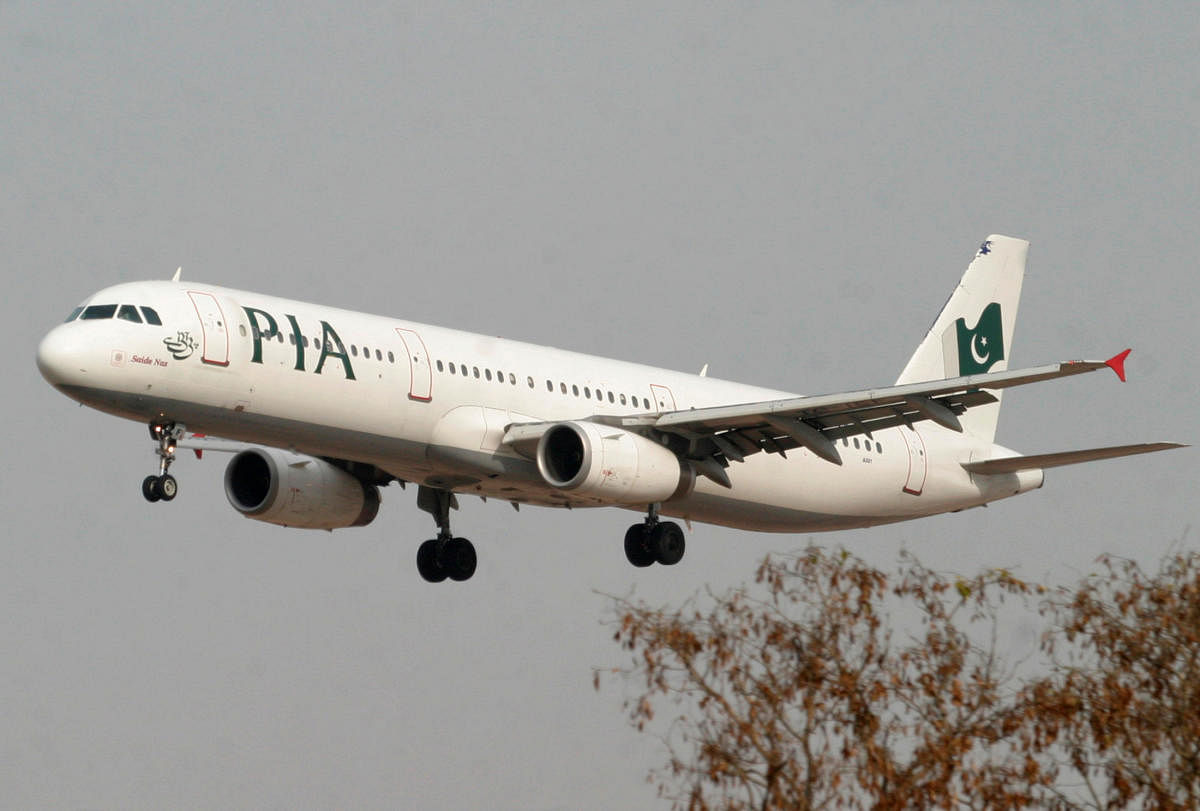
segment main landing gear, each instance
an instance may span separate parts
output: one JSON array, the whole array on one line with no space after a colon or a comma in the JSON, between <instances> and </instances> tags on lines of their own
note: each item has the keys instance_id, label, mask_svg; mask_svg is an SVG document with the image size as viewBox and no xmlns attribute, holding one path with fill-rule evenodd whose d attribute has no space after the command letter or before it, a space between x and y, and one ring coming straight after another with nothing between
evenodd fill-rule
<instances>
[{"instance_id":1,"label":"main landing gear","mask_svg":"<svg viewBox=\"0 0 1200 811\"><path fill-rule=\"evenodd\" d=\"M151 438L159 443L156 452L159 457L159 474L147 476L142 482L142 492L147 501L152 502L173 500L178 492L178 485L174 477L168 473L169 467L174 460L177 442L183 436L185 429L183 425L172 422L152 422L149 426Z\"/></svg>"},{"instance_id":2,"label":"main landing gear","mask_svg":"<svg viewBox=\"0 0 1200 811\"><path fill-rule=\"evenodd\" d=\"M434 583L444 581L447 577L458 582L469 580L476 570L477 558L473 544L467 539L453 537L450 529L449 510L458 506L455 496L450 491L421 486L418 490L417 507L434 515L438 528L438 537L423 542L417 550L417 569L424 580Z\"/></svg>"},{"instance_id":3,"label":"main landing gear","mask_svg":"<svg viewBox=\"0 0 1200 811\"><path fill-rule=\"evenodd\" d=\"M658 504L651 504L645 521L631 526L626 533L624 541L625 554L629 562L636 567L645 568L656 562L668 566L677 564L683 557L686 545L683 531L676 523L668 521L660 521L658 517Z\"/></svg>"}]
</instances>

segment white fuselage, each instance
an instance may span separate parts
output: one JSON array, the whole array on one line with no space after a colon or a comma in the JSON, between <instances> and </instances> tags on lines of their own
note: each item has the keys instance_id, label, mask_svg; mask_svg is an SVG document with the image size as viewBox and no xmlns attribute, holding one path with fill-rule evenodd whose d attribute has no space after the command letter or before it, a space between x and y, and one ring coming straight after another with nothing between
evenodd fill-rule
<instances>
[{"instance_id":1,"label":"white fuselage","mask_svg":"<svg viewBox=\"0 0 1200 811\"><path fill-rule=\"evenodd\" d=\"M107 412L143 422L165 419L185 424L189 430L334 459L370 464L400 479L454 491L546 506L601 506L546 484L533 463L500 442L509 424L638 415L783 398L793 394L531 344L203 284L164 281L123 284L100 291L86 303L154 308L162 326L122 319L72 320L49 332L39 351L39 364L49 380L74 399ZM782 455L761 452L727 468L732 489L699 476L692 492L662 505L662 513L680 518L762 531L800 532L862 527L975 506L1040 486L1041 472L973 477L960 464L997 455L993 444L925 422L837 442L844 464L834 466L801 447ZM646 504L616 504L644 511Z\"/></svg>"}]
</instances>

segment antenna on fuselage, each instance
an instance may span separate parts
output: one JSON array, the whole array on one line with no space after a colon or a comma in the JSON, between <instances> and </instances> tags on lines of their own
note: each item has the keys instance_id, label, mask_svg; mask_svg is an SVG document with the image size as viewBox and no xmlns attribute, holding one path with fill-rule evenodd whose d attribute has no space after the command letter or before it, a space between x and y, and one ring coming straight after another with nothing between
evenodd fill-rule
<instances>
[{"instance_id":1,"label":"antenna on fuselage","mask_svg":"<svg viewBox=\"0 0 1200 811\"><path fill-rule=\"evenodd\" d=\"M181 277L182 267L180 266L175 273L172 278L172 282L179 282Z\"/></svg>"}]
</instances>

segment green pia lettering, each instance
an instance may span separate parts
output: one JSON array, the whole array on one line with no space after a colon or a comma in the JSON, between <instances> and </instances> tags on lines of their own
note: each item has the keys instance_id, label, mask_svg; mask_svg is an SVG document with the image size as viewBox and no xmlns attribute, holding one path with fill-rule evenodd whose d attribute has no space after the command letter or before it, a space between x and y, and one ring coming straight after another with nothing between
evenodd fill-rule
<instances>
[{"instance_id":1,"label":"green pia lettering","mask_svg":"<svg viewBox=\"0 0 1200 811\"><path fill-rule=\"evenodd\" d=\"M328 322L321 320L322 333L319 358L313 372L317 374L321 374L327 358L334 358L341 361L347 380L356 380L348 352L338 334ZM253 345L252 363L262 364L262 343L264 338L269 341L280 336L277 320L269 313L259 309L242 306L250 322ZM290 324L294 347L296 352L294 369L301 372L306 371L304 338L296 317L291 314L283 315Z\"/></svg>"}]
</instances>

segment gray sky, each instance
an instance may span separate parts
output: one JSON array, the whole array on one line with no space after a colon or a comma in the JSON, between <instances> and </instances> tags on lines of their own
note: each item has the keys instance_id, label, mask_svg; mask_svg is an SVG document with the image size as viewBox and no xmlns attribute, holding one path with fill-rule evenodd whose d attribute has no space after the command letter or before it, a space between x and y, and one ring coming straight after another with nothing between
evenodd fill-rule
<instances>
[{"instance_id":1,"label":"gray sky","mask_svg":"<svg viewBox=\"0 0 1200 811\"><path fill-rule=\"evenodd\" d=\"M1196 343L1200 23L1191 4L953 4L430 4L230 4L6 2L0 5L0 255L8 292L3 298L6 460L0 479L0 805L7 807L600 808L655 805L643 775L664 753L626 725L619 686L592 691L591 668L626 662L601 623L608 593L635 592L655 604L748 580L763 553L802 547L808 536L761 535L696 525L681 566L634 571L620 551L627 511L547 511L465 499L453 527L478 545L480 569L470 584L428 586L414 570L416 544L434 533L413 492L390 488L372 526L333 533L293 531L245 520L224 502L221 457L176 464L182 495L172 505L146 505L138 488L155 463L145 428L78 407L43 383L33 362L37 340L93 290L124 280L185 277L631 359L812 394L891 383L986 234L1005 233L1033 241L1012 360L1017 367L1076 357L1102 358L1133 345L1128 385L1098 374L1028 388L1008 394L998 440L1028 453L1157 439L1200 440ZM1006 565L1031 578L1075 579L1105 550L1152 563L1197 522L1198 453L1190 450L1048 472L1044 490L981 510L866 531L814 537L891 568L901 547L952 571Z\"/></svg>"}]
</instances>

